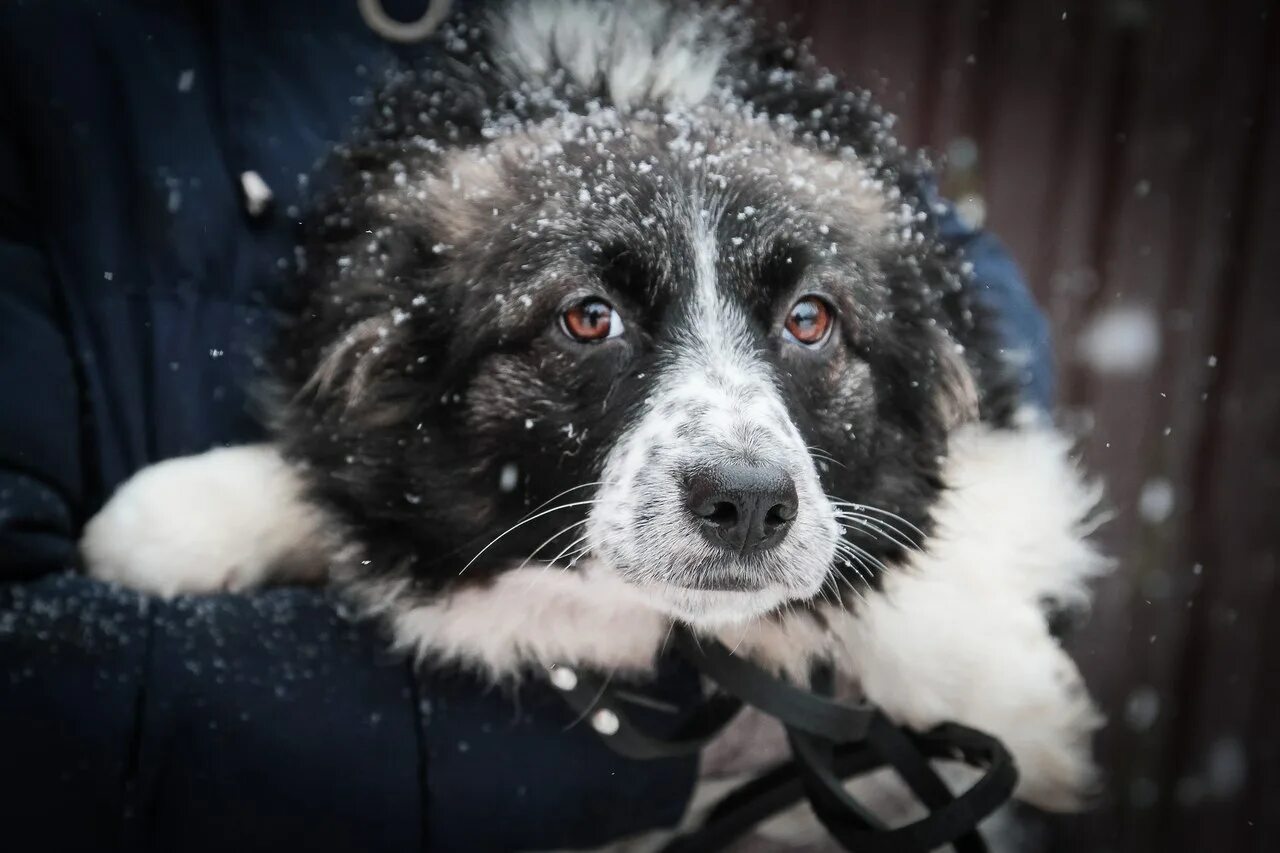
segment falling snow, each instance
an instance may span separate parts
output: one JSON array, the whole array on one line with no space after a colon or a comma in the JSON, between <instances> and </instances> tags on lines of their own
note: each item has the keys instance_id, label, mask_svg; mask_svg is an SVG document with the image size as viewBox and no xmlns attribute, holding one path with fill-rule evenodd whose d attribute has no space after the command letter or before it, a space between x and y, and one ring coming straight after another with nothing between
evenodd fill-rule
<instances>
[{"instance_id":1,"label":"falling snow","mask_svg":"<svg viewBox=\"0 0 1280 853\"><path fill-rule=\"evenodd\" d=\"M1218 799L1229 799L1239 792L1245 784L1248 768L1248 759L1241 741L1233 737L1220 737L1211 744L1207 758L1206 767L1207 786L1209 794Z\"/></svg>"},{"instance_id":2,"label":"falling snow","mask_svg":"<svg viewBox=\"0 0 1280 853\"><path fill-rule=\"evenodd\" d=\"M1098 315L1080 334L1077 351L1081 360L1099 373L1120 376L1145 374L1155 364L1161 349L1160 331L1155 315L1149 308L1133 305L1124 305L1111 308Z\"/></svg>"},{"instance_id":3,"label":"falling snow","mask_svg":"<svg viewBox=\"0 0 1280 853\"><path fill-rule=\"evenodd\" d=\"M1153 687L1145 685L1135 689L1129 696L1125 709L1125 721L1130 728L1136 731L1146 731L1154 724L1159 715L1161 702L1159 695Z\"/></svg>"},{"instance_id":4,"label":"falling snow","mask_svg":"<svg viewBox=\"0 0 1280 853\"><path fill-rule=\"evenodd\" d=\"M1174 486L1169 480L1162 478L1155 478L1147 481L1143 486L1138 499L1138 508L1140 516L1148 523L1154 525L1162 523L1170 517L1175 509L1176 496Z\"/></svg>"},{"instance_id":5,"label":"falling snow","mask_svg":"<svg viewBox=\"0 0 1280 853\"><path fill-rule=\"evenodd\" d=\"M515 491L519 483L519 469L515 462L504 464L499 473L499 490L504 493L510 493Z\"/></svg>"}]
</instances>

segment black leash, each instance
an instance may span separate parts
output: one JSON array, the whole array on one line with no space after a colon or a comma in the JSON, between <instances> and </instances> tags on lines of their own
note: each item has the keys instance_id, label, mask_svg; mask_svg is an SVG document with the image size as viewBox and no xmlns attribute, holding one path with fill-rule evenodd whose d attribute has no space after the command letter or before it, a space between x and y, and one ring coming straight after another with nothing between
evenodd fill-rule
<instances>
[{"instance_id":1,"label":"black leash","mask_svg":"<svg viewBox=\"0 0 1280 853\"><path fill-rule=\"evenodd\" d=\"M985 853L987 847L976 827L1011 797L1018 775L1007 749L993 736L949 722L922 734L896 726L872 705L847 705L832 701L830 671L815 673L814 693L797 687L736 656L718 642L676 630L676 649L718 688L674 733L658 738L635 725L626 706L644 703L642 698L613 687L599 677L560 667L552 671L552 682L576 711L585 717L617 753L640 760L696 753L728 724L746 702L781 721L786 728L793 758L728 793L710 810L701 826L669 842L662 853L706 853L722 849L763 821L806 798L827 830L844 848L859 853L926 853L948 844L958 853ZM902 827L890 828L845 791L843 781L891 766L930 814ZM982 770L982 778L957 797L929 763L940 759L963 763Z\"/></svg>"}]
</instances>

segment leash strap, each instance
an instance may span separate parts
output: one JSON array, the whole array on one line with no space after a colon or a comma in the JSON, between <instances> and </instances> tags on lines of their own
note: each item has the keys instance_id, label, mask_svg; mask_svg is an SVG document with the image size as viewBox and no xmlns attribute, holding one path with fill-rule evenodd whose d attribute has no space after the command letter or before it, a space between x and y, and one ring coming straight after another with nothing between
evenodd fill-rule
<instances>
[{"instance_id":1,"label":"leash strap","mask_svg":"<svg viewBox=\"0 0 1280 853\"><path fill-rule=\"evenodd\" d=\"M835 702L791 685L759 668L744 657L737 656L717 641L697 637L682 629L674 632L673 638L680 653L720 688L783 722L790 729L795 729L838 742L860 741L867 736L876 712L871 705L851 706ZM819 681L826 681L825 675L819 673Z\"/></svg>"},{"instance_id":2,"label":"leash strap","mask_svg":"<svg viewBox=\"0 0 1280 853\"><path fill-rule=\"evenodd\" d=\"M643 760L674 757L699 752L743 707L742 699L723 693L714 694L695 709L675 732L661 737L650 734L634 722L626 709L630 705L640 705L631 694L611 688L607 681L593 674L558 666L552 673L552 684L557 687L568 704L583 719L587 719L614 751L628 758Z\"/></svg>"},{"instance_id":3,"label":"leash strap","mask_svg":"<svg viewBox=\"0 0 1280 853\"><path fill-rule=\"evenodd\" d=\"M670 735L656 737L634 723L626 707L639 699L595 676L557 667L551 678L571 707L587 719L613 749L628 758L647 759L696 753L727 724L746 702L780 720L786 728L793 758L734 789L712 808L701 826L672 840L661 853L705 853L723 849L759 823L807 798L826 830L846 849L860 853L927 853L949 843L957 853L986 853L987 847L976 827L1012 796L1018 774L1008 750L993 736L956 724L944 724L921 734L896 726L872 705L847 705L832 701L830 670L814 673L815 692L803 690L736 656L719 643L678 629L675 636L677 650L719 688ZM843 781L886 767L892 768L930 814L902 827L890 828L849 794ZM955 795L930 764L934 759L960 762L984 771L980 779L961 795Z\"/></svg>"},{"instance_id":4,"label":"leash strap","mask_svg":"<svg viewBox=\"0 0 1280 853\"><path fill-rule=\"evenodd\" d=\"M871 763L870 769L893 767L931 812L924 818L896 829L868 820L866 813L844 788L841 780L853 774L842 774L839 759L840 747L794 731L788 732L806 796L824 826L845 848L860 853L925 853L950 843L957 853L985 853L987 847L976 827L1011 796L1018 777L1010 755L997 740L979 731L949 723L918 736L897 728L885 720L866 741L867 758L859 756L857 772L866 772L864 761ZM910 762L938 759L956 760L985 770L983 777L959 797L954 797L930 767L928 771L943 795L925 796L909 771L903 772L907 754ZM883 734L891 730L906 741L900 746L888 746L892 739Z\"/></svg>"},{"instance_id":5,"label":"leash strap","mask_svg":"<svg viewBox=\"0 0 1280 853\"><path fill-rule=\"evenodd\" d=\"M896 726L872 705L848 706L827 698L831 692L830 671L819 672L813 681L820 694L802 690L767 673L743 657L735 656L722 645L680 630L676 647L703 673L723 689L783 721L804 791L822 824L845 848L863 853L930 851L950 842L958 853L984 853L987 848L976 826L1010 797L1018 777L1011 756L998 740L972 729L950 723L919 736ZM892 767L931 814L909 825L891 830L848 794L842 780L883 767ZM937 758L948 758L985 769L984 777L957 798L929 762ZM849 765L842 773L837 766L838 752Z\"/></svg>"}]
</instances>

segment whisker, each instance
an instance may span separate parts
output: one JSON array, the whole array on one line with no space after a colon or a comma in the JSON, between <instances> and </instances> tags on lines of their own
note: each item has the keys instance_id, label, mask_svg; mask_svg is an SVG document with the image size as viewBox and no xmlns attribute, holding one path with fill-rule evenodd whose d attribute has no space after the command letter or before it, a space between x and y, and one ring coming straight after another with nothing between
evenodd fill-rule
<instances>
[{"instance_id":1,"label":"whisker","mask_svg":"<svg viewBox=\"0 0 1280 853\"><path fill-rule=\"evenodd\" d=\"M758 615L752 617L744 624L743 629L739 637L737 642L730 651L730 655L735 655L738 649L742 644L751 628L759 618Z\"/></svg>"},{"instance_id":2,"label":"whisker","mask_svg":"<svg viewBox=\"0 0 1280 853\"><path fill-rule=\"evenodd\" d=\"M854 570L863 582L870 584L874 573L872 567L865 561L861 555L851 551L837 551L838 555L843 561L843 565Z\"/></svg>"},{"instance_id":3,"label":"whisker","mask_svg":"<svg viewBox=\"0 0 1280 853\"><path fill-rule=\"evenodd\" d=\"M668 629L660 647L660 654L665 654L669 643L675 628L675 623L673 619L669 624Z\"/></svg>"},{"instance_id":4,"label":"whisker","mask_svg":"<svg viewBox=\"0 0 1280 853\"><path fill-rule=\"evenodd\" d=\"M825 495L829 502L837 506L846 507L855 511L876 513L900 522L910 528L922 537L926 537L924 531L900 515L884 509L867 504L847 501L831 495Z\"/></svg>"},{"instance_id":5,"label":"whisker","mask_svg":"<svg viewBox=\"0 0 1280 853\"><path fill-rule=\"evenodd\" d=\"M907 550L921 551L921 547L908 537L901 531L884 521L846 512L836 512L835 517L842 522L852 522L883 536L893 543Z\"/></svg>"},{"instance_id":6,"label":"whisker","mask_svg":"<svg viewBox=\"0 0 1280 853\"><path fill-rule=\"evenodd\" d=\"M535 548L530 553L520 565L517 569L522 569L526 567L541 550L557 538L575 528L587 523L590 519L588 517L575 522L559 531Z\"/></svg>"},{"instance_id":7,"label":"whisker","mask_svg":"<svg viewBox=\"0 0 1280 853\"><path fill-rule=\"evenodd\" d=\"M847 465L828 452L816 446L809 446L805 448L810 454L810 455L836 465L847 470Z\"/></svg>"},{"instance_id":8,"label":"whisker","mask_svg":"<svg viewBox=\"0 0 1280 853\"><path fill-rule=\"evenodd\" d=\"M578 548L578 546L584 544L590 535L585 535L572 541L558 554L549 561L549 565L553 565L571 552L574 552L574 559L589 550L589 548Z\"/></svg>"},{"instance_id":9,"label":"whisker","mask_svg":"<svg viewBox=\"0 0 1280 853\"><path fill-rule=\"evenodd\" d=\"M796 615L795 605L793 601L789 600L784 603L787 611L788 620L794 619Z\"/></svg>"},{"instance_id":10,"label":"whisker","mask_svg":"<svg viewBox=\"0 0 1280 853\"><path fill-rule=\"evenodd\" d=\"M580 506L593 505L599 502L598 500L588 500L559 505L527 517L513 525L493 539L476 553L466 565L459 571L459 575L465 572L486 551L504 537L515 530L539 518L554 512Z\"/></svg>"},{"instance_id":11,"label":"whisker","mask_svg":"<svg viewBox=\"0 0 1280 853\"><path fill-rule=\"evenodd\" d=\"M865 559L882 571L888 571L888 567L879 559L862 547L843 539L845 545L846 545L857 555Z\"/></svg>"},{"instance_id":12,"label":"whisker","mask_svg":"<svg viewBox=\"0 0 1280 853\"><path fill-rule=\"evenodd\" d=\"M556 500L574 491L595 486L604 485L604 481L594 481L577 485L569 488L549 498L528 512L536 512Z\"/></svg>"},{"instance_id":13,"label":"whisker","mask_svg":"<svg viewBox=\"0 0 1280 853\"><path fill-rule=\"evenodd\" d=\"M828 576L820 588L820 592L824 602L829 602L843 611L848 612L847 604L843 600L837 580L840 576L838 572ZM830 592L830 598L827 597Z\"/></svg>"},{"instance_id":14,"label":"whisker","mask_svg":"<svg viewBox=\"0 0 1280 853\"><path fill-rule=\"evenodd\" d=\"M560 566L562 571L567 571L575 566L578 561L584 556L590 552L591 548L588 544L566 555L567 561L564 566Z\"/></svg>"},{"instance_id":15,"label":"whisker","mask_svg":"<svg viewBox=\"0 0 1280 853\"><path fill-rule=\"evenodd\" d=\"M837 575L838 578L843 581L856 596L864 602L868 601L864 593L847 578L842 575Z\"/></svg>"},{"instance_id":16,"label":"whisker","mask_svg":"<svg viewBox=\"0 0 1280 853\"><path fill-rule=\"evenodd\" d=\"M577 490L605 484L602 480L577 485L565 490L558 494L544 501L532 509L526 514L536 512L561 497ZM475 536L447 551L438 556L442 559L451 557L467 549L480 540L480 536Z\"/></svg>"},{"instance_id":17,"label":"whisker","mask_svg":"<svg viewBox=\"0 0 1280 853\"><path fill-rule=\"evenodd\" d=\"M837 514L842 514L859 519L866 523L877 525L894 533L914 543L915 537L908 532L895 525L891 519L884 517L872 517L859 510L844 508L837 508Z\"/></svg>"}]
</instances>

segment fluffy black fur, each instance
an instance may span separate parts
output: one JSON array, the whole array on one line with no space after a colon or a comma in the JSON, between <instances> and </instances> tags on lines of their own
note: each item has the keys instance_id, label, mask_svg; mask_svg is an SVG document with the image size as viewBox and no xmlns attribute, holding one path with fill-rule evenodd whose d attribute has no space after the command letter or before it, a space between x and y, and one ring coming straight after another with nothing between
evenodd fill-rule
<instances>
[{"instance_id":1,"label":"fluffy black fur","mask_svg":"<svg viewBox=\"0 0 1280 853\"><path fill-rule=\"evenodd\" d=\"M495 124L527 125L608 105L604 85L586 89L564 81L536 91L523 90L501 71L482 27L461 18L442 35L444 51L421 67L393 78L369 103L368 122L330 164L335 189L310 217L300 289L306 296L275 357L280 390L273 426L287 455L304 466L312 497L342 522L345 537L360 546L346 554L346 575L405 575L419 596L492 577L587 510L583 507L531 523L504 537L460 574L476 552L531 511L577 485L599 480L603 459L687 329L686 304L691 251L671 210L671 189L687 175L655 105L639 105L623 123L648 121L660 130L654 140L627 133L565 141L562 151L539 160L510 156L493 173L490 196L436 198L419 177L447 173L452 155L491 144ZM959 258L937 238L924 160L894 141L889 118L862 92L842 87L783 35L736 22L742 45L725 60L720 77L745 110L772 116L804 148L832 158L848 146L918 218L903 239L872 240L852 222L816 236L825 214L791 198L786 186L729 164L720 186L722 242L739 239L746 248L725 261L719 277L756 323L756 344L773 365L792 415L808 444L820 450L821 483L828 494L889 510L928 532L928 508L943 488L939 468L949 425L943 401L955 393L954 349L976 378L982 419L999 424L1010 418L1016 390L997 353L996 336ZM819 355L781 346L776 330L805 270L819 270L840 316L837 340ZM584 346L568 340L556 321L566 301L584 293L604 293L627 318L628 340L617 346ZM714 117L683 131L712 153L737 132L735 122ZM889 566L901 556L899 544L852 527L844 534ZM542 207L555 191L575 199L585 187L591 199L550 224L538 225ZM518 468L518 488L504 493L498 483L509 464ZM444 232L464 222L472 237L460 244ZM868 378L854 389L849 378L865 365ZM851 567L835 567L856 584L864 581ZM645 173L620 165L650 163Z\"/></svg>"}]
</instances>

